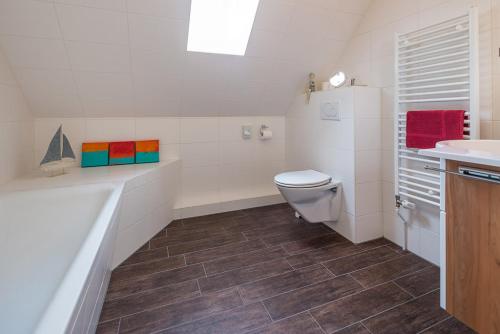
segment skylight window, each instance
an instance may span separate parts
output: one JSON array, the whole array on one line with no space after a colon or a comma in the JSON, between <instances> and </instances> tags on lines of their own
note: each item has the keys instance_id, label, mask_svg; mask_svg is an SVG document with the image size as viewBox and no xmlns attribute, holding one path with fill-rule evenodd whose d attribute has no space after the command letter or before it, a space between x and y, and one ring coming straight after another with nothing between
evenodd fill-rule
<instances>
[{"instance_id":1,"label":"skylight window","mask_svg":"<svg viewBox=\"0 0 500 334\"><path fill-rule=\"evenodd\" d=\"M236 55L241 56L245 54L249 38L258 6L259 0L191 0L191 7L187 51Z\"/></svg>"}]
</instances>

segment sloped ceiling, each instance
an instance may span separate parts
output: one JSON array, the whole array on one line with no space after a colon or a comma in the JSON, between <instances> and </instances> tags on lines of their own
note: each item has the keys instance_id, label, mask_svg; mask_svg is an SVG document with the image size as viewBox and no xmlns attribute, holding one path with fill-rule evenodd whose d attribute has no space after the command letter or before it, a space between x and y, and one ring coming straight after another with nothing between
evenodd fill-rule
<instances>
[{"instance_id":1,"label":"sloped ceiling","mask_svg":"<svg viewBox=\"0 0 500 334\"><path fill-rule=\"evenodd\" d=\"M190 4L187 0L0 0L0 46L7 57L33 113L39 117L205 116L226 115L284 115L295 94L304 89L309 71L315 71L320 79L328 75L324 71L341 53L356 28L371 0L261 0L245 57L186 52Z\"/></svg>"}]
</instances>

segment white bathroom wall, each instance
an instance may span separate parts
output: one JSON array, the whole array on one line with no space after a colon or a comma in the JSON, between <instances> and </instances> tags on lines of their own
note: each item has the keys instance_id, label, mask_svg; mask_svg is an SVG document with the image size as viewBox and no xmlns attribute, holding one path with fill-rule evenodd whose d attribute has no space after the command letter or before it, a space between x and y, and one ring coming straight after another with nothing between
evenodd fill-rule
<instances>
[{"instance_id":1,"label":"white bathroom wall","mask_svg":"<svg viewBox=\"0 0 500 334\"><path fill-rule=\"evenodd\" d=\"M316 72L319 78L327 63L338 57L356 28L371 0L327 1L293 0L260 0L245 57L190 52L186 50L188 36L190 0L1 0L0 5L0 42L12 66L32 110L37 117L62 117L231 116L284 115L294 95L303 89L310 71Z\"/></svg>"},{"instance_id":2,"label":"white bathroom wall","mask_svg":"<svg viewBox=\"0 0 500 334\"><path fill-rule=\"evenodd\" d=\"M381 147L384 231L385 237L400 244L403 242L403 226L399 218L395 215L394 206L393 94L394 62L394 33L404 33L467 13L470 6L475 5L479 7L479 16L480 36L479 40L480 54L480 86L481 138L489 138L500 128L495 121L495 113L492 113L494 96L500 102L500 90L496 88L496 94L492 94L492 56L497 58L494 62L498 63L498 38L492 48L493 35L498 36L498 33L492 34L492 8L496 8L496 22L498 22L498 0L374 0L368 9L356 33L338 62L331 67L331 72L341 69L351 76L368 85L382 88L382 116ZM439 263L439 221L437 209L420 205L420 210L412 213L403 212L410 223L408 234L409 249L419 255L437 264ZM500 129L496 135L500 139Z\"/></svg>"},{"instance_id":3,"label":"white bathroom wall","mask_svg":"<svg viewBox=\"0 0 500 334\"><path fill-rule=\"evenodd\" d=\"M488 125L482 126L491 129L491 134L494 139L500 139L500 56L499 52L500 46L500 0L492 0L491 5L492 33L492 56L493 90L492 96L493 100L493 110L491 126Z\"/></svg>"},{"instance_id":4,"label":"white bathroom wall","mask_svg":"<svg viewBox=\"0 0 500 334\"><path fill-rule=\"evenodd\" d=\"M2 50L0 50L0 185L22 174L27 171L32 167L33 152L33 118L26 104L23 96L12 73L9 65L3 55Z\"/></svg>"},{"instance_id":5,"label":"white bathroom wall","mask_svg":"<svg viewBox=\"0 0 500 334\"><path fill-rule=\"evenodd\" d=\"M262 117L195 117L183 118L175 117L125 118L38 118L35 122L35 165L42 157L51 138L59 125L62 124L64 132L68 137L79 159L81 155L81 143L85 141L115 141L141 139L160 139L160 159L175 157L182 159L180 190L180 197L175 205L178 216L190 216L238 209L242 207L280 202L282 199L273 183L273 178L276 173L283 171L285 164L285 119L281 116ZM258 139L257 134L262 123L269 126L273 132L273 138L265 141ZM249 140L241 139L241 125L253 125L253 138Z\"/></svg>"},{"instance_id":6,"label":"white bathroom wall","mask_svg":"<svg viewBox=\"0 0 500 334\"><path fill-rule=\"evenodd\" d=\"M298 96L286 116L287 143L287 170L314 169L327 173L336 179L342 181L343 201L340 222L328 224L334 229L354 242L361 242L381 237L383 233L381 190L381 170L380 109L380 90L362 87L353 87L313 93L308 105L304 95ZM339 102L341 117L340 121L320 120L320 105L325 102Z\"/></svg>"}]
</instances>

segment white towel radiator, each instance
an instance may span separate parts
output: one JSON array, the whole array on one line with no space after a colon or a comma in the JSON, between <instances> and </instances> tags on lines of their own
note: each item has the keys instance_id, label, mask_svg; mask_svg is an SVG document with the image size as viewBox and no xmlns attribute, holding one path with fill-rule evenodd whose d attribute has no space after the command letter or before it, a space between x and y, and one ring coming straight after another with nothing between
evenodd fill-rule
<instances>
[{"instance_id":1,"label":"white towel radiator","mask_svg":"<svg viewBox=\"0 0 500 334\"><path fill-rule=\"evenodd\" d=\"M404 201L411 207L426 205L440 207L440 173L424 169L425 164L439 168L439 159L418 156L417 150L406 147L406 115L408 110L452 109L465 110L464 139L479 138L478 59L478 33L476 8L472 8L468 14L437 24L404 34L396 34L395 43L395 92L394 96L395 166L395 191L397 203Z\"/></svg>"}]
</instances>

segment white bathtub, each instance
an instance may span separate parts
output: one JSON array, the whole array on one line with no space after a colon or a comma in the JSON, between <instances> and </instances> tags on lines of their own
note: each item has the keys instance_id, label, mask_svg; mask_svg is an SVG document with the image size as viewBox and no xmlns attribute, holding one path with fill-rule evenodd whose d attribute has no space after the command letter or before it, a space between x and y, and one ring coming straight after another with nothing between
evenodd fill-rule
<instances>
[{"instance_id":1,"label":"white bathtub","mask_svg":"<svg viewBox=\"0 0 500 334\"><path fill-rule=\"evenodd\" d=\"M109 278L111 261L117 227L116 218L123 185L102 183L97 184L34 190L8 192L0 195L0 333L41 333L45 334L72 333L94 333Z\"/></svg>"}]
</instances>

